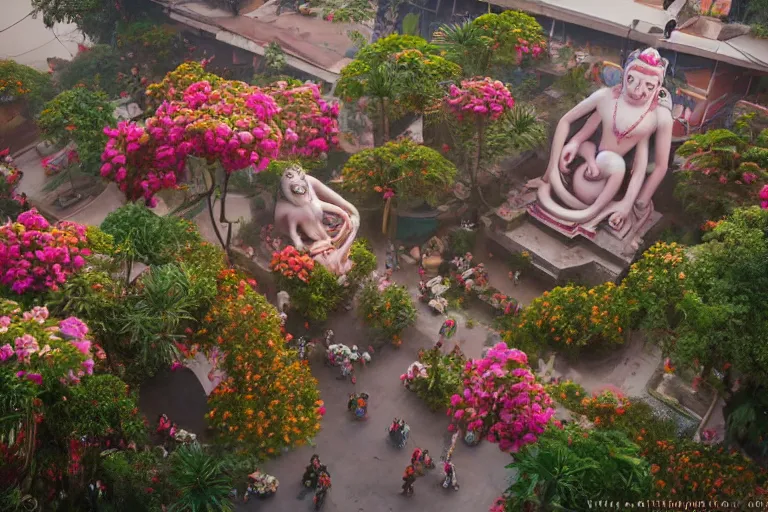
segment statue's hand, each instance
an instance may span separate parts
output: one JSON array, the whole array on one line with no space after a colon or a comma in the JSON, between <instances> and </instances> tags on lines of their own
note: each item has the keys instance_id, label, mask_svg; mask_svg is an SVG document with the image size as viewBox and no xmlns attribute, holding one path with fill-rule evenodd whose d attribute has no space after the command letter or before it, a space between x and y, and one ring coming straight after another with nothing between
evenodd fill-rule
<instances>
[{"instance_id":1,"label":"statue's hand","mask_svg":"<svg viewBox=\"0 0 768 512\"><path fill-rule=\"evenodd\" d=\"M601 177L601 172L594 161L586 163L587 167L584 175L587 180L592 181L598 181Z\"/></svg>"},{"instance_id":2,"label":"statue's hand","mask_svg":"<svg viewBox=\"0 0 768 512\"><path fill-rule=\"evenodd\" d=\"M307 249L306 248L306 247L302 240L296 240L298 241L294 241L294 247L295 247L297 251L301 252Z\"/></svg>"},{"instance_id":3,"label":"statue's hand","mask_svg":"<svg viewBox=\"0 0 768 512\"><path fill-rule=\"evenodd\" d=\"M632 211L633 205L621 203L616 206L614 213L609 218L609 225L615 230L620 232L624 231L624 228L629 226L628 222Z\"/></svg>"},{"instance_id":4,"label":"statue's hand","mask_svg":"<svg viewBox=\"0 0 768 512\"><path fill-rule=\"evenodd\" d=\"M579 149L580 145L577 141L572 140L564 146L560 156L559 163L559 168L562 173L567 174L571 171L568 167L574 159Z\"/></svg>"}]
</instances>

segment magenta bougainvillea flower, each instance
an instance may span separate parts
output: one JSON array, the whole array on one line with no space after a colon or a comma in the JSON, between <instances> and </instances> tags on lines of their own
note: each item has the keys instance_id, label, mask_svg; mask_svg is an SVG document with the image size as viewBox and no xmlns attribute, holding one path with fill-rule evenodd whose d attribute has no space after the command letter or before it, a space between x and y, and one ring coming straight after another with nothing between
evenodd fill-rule
<instances>
[{"instance_id":1,"label":"magenta bougainvillea flower","mask_svg":"<svg viewBox=\"0 0 768 512\"><path fill-rule=\"evenodd\" d=\"M451 85L448 95L445 100L448 106L456 115L459 120L482 118L497 119L514 107L515 103L511 92L502 82L486 77L487 78L462 81L461 86Z\"/></svg>"},{"instance_id":2,"label":"magenta bougainvillea flower","mask_svg":"<svg viewBox=\"0 0 768 512\"><path fill-rule=\"evenodd\" d=\"M75 223L65 221L52 225L34 209L20 214L15 222L9 222L0 227L0 285L7 286L15 293L38 292L50 289L55 290L66 281L67 277L85 264L84 256L90 255L91 251L87 248L86 227ZM39 308L26 313L35 321L42 323L46 319Z\"/></svg>"},{"instance_id":3,"label":"magenta bougainvillea flower","mask_svg":"<svg viewBox=\"0 0 768 512\"><path fill-rule=\"evenodd\" d=\"M492 442L498 443L501 450L515 453L526 445L535 443L539 435L543 433L555 412L551 399L529 368L526 354L503 343L499 343L490 350L484 358L468 361L463 374L464 391L452 397L448 413L453 418L452 431L459 427L471 432L478 432Z\"/></svg>"}]
</instances>

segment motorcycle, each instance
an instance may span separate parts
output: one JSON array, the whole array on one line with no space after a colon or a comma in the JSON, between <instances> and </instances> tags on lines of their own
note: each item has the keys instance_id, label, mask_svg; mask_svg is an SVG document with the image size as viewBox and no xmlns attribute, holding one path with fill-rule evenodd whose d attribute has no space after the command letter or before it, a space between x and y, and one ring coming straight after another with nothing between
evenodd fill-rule
<instances>
[{"instance_id":1,"label":"motorcycle","mask_svg":"<svg viewBox=\"0 0 768 512\"><path fill-rule=\"evenodd\" d=\"M349 395L348 407L348 411L352 412L357 420L364 420L367 416L367 411L369 396L367 393L355 393Z\"/></svg>"},{"instance_id":2,"label":"motorcycle","mask_svg":"<svg viewBox=\"0 0 768 512\"><path fill-rule=\"evenodd\" d=\"M327 494L331 487L331 482L330 475L326 472L321 472L318 479L318 482L314 497L313 498L314 510L319 511L322 507L326 498Z\"/></svg>"},{"instance_id":3,"label":"motorcycle","mask_svg":"<svg viewBox=\"0 0 768 512\"><path fill-rule=\"evenodd\" d=\"M393 444L399 448L405 447L409 436L410 428L404 420L395 418L393 422L387 430L389 437Z\"/></svg>"},{"instance_id":4,"label":"motorcycle","mask_svg":"<svg viewBox=\"0 0 768 512\"><path fill-rule=\"evenodd\" d=\"M308 361L311 354L314 348L314 341L310 340L307 336L302 336L298 338L296 345L299 360L304 361Z\"/></svg>"}]
</instances>

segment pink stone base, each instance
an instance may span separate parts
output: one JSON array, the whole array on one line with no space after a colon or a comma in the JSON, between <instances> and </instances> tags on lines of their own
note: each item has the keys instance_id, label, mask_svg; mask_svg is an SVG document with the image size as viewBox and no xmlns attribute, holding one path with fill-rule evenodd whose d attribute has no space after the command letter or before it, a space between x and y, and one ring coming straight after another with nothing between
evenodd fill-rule
<instances>
[{"instance_id":1,"label":"pink stone base","mask_svg":"<svg viewBox=\"0 0 768 512\"><path fill-rule=\"evenodd\" d=\"M572 239L580 235L592 240L596 238L596 230L586 227L582 225L563 221L556 219L550 215L535 202L527 208L528 214L535 219L568 238Z\"/></svg>"}]
</instances>

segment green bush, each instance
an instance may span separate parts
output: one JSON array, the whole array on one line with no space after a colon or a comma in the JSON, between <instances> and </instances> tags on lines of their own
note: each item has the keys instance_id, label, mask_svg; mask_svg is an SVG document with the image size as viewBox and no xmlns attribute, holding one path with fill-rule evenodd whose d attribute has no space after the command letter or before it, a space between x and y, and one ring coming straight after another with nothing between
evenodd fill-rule
<instances>
[{"instance_id":1,"label":"green bush","mask_svg":"<svg viewBox=\"0 0 768 512\"><path fill-rule=\"evenodd\" d=\"M117 98L123 89L118 77L121 70L120 54L109 45L95 45L87 50L79 53L62 69L58 78L59 86L63 89L72 89L78 86L84 86L91 90L101 90L111 99Z\"/></svg>"},{"instance_id":2,"label":"green bush","mask_svg":"<svg viewBox=\"0 0 768 512\"><path fill-rule=\"evenodd\" d=\"M101 225L101 229L106 233L114 237L114 242L120 252L131 257L136 261L149 265L161 265L175 260L175 254L189 243L202 243L202 238L194 224L187 220L175 217L162 217L155 214L145 206L135 203L129 203L109 214Z\"/></svg>"},{"instance_id":3,"label":"green bush","mask_svg":"<svg viewBox=\"0 0 768 512\"><path fill-rule=\"evenodd\" d=\"M49 75L38 71L33 68L18 63L12 60L0 60L0 97L9 97L25 100L32 116L39 113L43 105L56 95Z\"/></svg>"},{"instance_id":4,"label":"green bush","mask_svg":"<svg viewBox=\"0 0 768 512\"><path fill-rule=\"evenodd\" d=\"M438 348L419 352L419 361L427 367L427 378L413 378L408 387L417 394L427 405L433 411L444 411L449 407L451 398L454 394L462 393L463 386L463 372L467 359L457 347L449 354L443 355Z\"/></svg>"},{"instance_id":5,"label":"green bush","mask_svg":"<svg viewBox=\"0 0 768 512\"><path fill-rule=\"evenodd\" d=\"M462 229L452 231L449 238L449 249L452 257L462 257L468 253L474 252L476 241L476 232Z\"/></svg>"},{"instance_id":6,"label":"green bush","mask_svg":"<svg viewBox=\"0 0 768 512\"><path fill-rule=\"evenodd\" d=\"M376 332L376 334L398 346L402 343L401 335L404 329L416 322L417 311L407 288L399 285L391 284L381 291L376 280L370 280L363 289L360 299L360 313L363 317L364 322Z\"/></svg>"}]
</instances>

